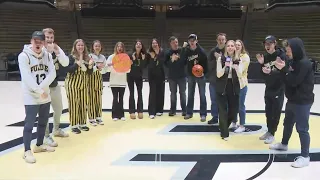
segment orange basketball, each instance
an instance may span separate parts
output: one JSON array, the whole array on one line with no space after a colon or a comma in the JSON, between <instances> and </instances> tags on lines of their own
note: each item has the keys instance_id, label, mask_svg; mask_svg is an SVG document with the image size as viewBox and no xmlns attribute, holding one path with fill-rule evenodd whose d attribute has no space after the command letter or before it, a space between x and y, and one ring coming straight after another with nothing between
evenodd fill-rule
<instances>
[{"instance_id":1,"label":"orange basketball","mask_svg":"<svg viewBox=\"0 0 320 180\"><path fill-rule=\"evenodd\" d=\"M115 55L112 60L113 68L114 68L116 72L123 73L128 72L130 70L132 62L129 56L125 53L122 53Z\"/></svg>"},{"instance_id":2,"label":"orange basketball","mask_svg":"<svg viewBox=\"0 0 320 180\"><path fill-rule=\"evenodd\" d=\"M201 77L203 74L203 67L200 65L197 64L192 67L192 71L193 75L197 77Z\"/></svg>"}]
</instances>

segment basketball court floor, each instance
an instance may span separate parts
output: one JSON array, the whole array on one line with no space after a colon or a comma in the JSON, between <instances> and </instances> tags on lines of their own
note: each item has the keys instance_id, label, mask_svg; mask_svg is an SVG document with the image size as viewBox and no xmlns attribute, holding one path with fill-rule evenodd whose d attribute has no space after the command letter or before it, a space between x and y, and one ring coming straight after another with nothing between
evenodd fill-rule
<instances>
[{"instance_id":1,"label":"basketball court floor","mask_svg":"<svg viewBox=\"0 0 320 180\"><path fill-rule=\"evenodd\" d=\"M59 145L54 153L45 153L35 154L38 163L28 164L22 159L23 151L22 139L24 112L20 82L16 81L0 81L0 111L1 115L0 128L0 180L139 180L181 180L185 179L200 180L244 180L248 179L269 180L299 180L304 179L319 180L320 158L320 143L319 139L320 115L320 85L315 86L316 100L312 108L313 115L310 116L311 152L311 165L301 169L295 169L290 166L294 159L300 153L300 142L295 129L289 144L289 151L281 153L269 150L267 145L257 138L265 132L265 117L263 113L264 105L264 84L250 84L246 101L247 111L247 132L240 134L232 134L228 142L220 139L217 126L211 126L201 122L198 114L194 115L192 120L184 120L180 113L173 117L169 117L167 111L163 115L150 120L146 112L143 120L131 120L126 112L126 121L112 121L110 111L112 103L112 94L107 82L105 84L103 102L103 118L106 125L94 127L90 126L90 131L76 135L71 133L69 138L55 138ZM147 109L149 86L144 82L143 94L144 98L144 109ZM170 106L170 94L168 84L166 84L165 110L169 110ZM65 110L62 119L62 127L68 131L68 114ZM275 141L280 141L283 129L282 125L283 119L282 115ZM67 101L64 88L62 88L64 110L67 109ZM125 93L124 106L128 110L128 99L129 93L128 88ZM199 97L196 90L195 103L195 109L199 110ZM210 97L207 85L208 110L210 108ZM207 121L212 117L208 112ZM34 130L36 133L36 124Z\"/></svg>"}]
</instances>

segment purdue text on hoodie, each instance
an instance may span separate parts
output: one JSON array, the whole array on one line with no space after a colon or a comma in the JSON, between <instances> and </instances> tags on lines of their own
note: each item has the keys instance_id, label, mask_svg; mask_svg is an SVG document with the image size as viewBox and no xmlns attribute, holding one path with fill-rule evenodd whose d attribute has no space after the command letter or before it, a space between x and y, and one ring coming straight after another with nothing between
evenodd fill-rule
<instances>
[{"instance_id":1,"label":"purdue text on hoodie","mask_svg":"<svg viewBox=\"0 0 320 180\"><path fill-rule=\"evenodd\" d=\"M284 51L280 49L276 49L276 50L273 54L269 54L269 53L264 54L264 64L261 65L261 72L264 75L266 88L266 96L278 96L280 92L284 92L284 83L283 78L284 74L278 69L276 68L275 64L277 57L279 57L283 60L286 61L286 55ZM266 74L262 72L262 67L267 67L271 68L271 70L270 74Z\"/></svg>"},{"instance_id":2,"label":"purdue text on hoodie","mask_svg":"<svg viewBox=\"0 0 320 180\"><path fill-rule=\"evenodd\" d=\"M23 51L19 54L18 58L19 66L21 77L22 85L24 100L24 105L34 105L43 104L47 103L51 101L49 86L54 80L56 76L56 72L55 68L51 54L50 54L43 50L39 55L32 51L31 45L25 45ZM49 96L45 99L41 99L41 94L45 92Z\"/></svg>"},{"instance_id":3,"label":"purdue text on hoodie","mask_svg":"<svg viewBox=\"0 0 320 180\"><path fill-rule=\"evenodd\" d=\"M201 46L197 44L197 48L194 50L192 50L189 48L186 49L185 54L184 54L187 61L187 71L189 76L194 76L192 72L192 69L194 65L198 64L202 66L203 67L203 71L204 75L206 75L208 68L207 56L205 52Z\"/></svg>"},{"instance_id":4,"label":"purdue text on hoodie","mask_svg":"<svg viewBox=\"0 0 320 180\"><path fill-rule=\"evenodd\" d=\"M288 65L292 68L288 69L287 65L284 69L286 73L285 80L285 93L289 103L290 102L296 104L312 104L314 101L314 96L315 96L313 92L314 88L314 74L311 61L307 58L304 46L302 40L299 38L293 38L288 40L288 44L290 45L292 52L293 58Z\"/></svg>"}]
</instances>

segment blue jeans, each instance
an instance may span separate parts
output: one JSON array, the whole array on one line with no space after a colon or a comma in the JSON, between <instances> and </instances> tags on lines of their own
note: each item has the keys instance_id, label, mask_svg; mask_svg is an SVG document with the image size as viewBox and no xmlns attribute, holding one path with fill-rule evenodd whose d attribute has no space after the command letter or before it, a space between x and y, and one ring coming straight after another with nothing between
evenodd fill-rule
<instances>
[{"instance_id":1,"label":"blue jeans","mask_svg":"<svg viewBox=\"0 0 320 180\"><path fill-rule=\"evenodd\" d=\"M187 115L193 115L194 105L194 97L196 84L198 84L199 93L200 99L200 116L206 116L207 114L207 105L205 92L206 84L206 80L204 76L199 78L191 76L189 76L188 79L188 96L187 111Z\"/></svg>"},{"instance_id":2,"label":"blue jeans","mask_svg":"<svg viewBox=\"0 0 320 180\"><path fill-rule=\"evenodd\" d=\"M180 105L183 113L184 112L185 114L186 110L186 78L184 77L185 78L173 79L169 79L169 86L171 94L170 96L171 102L170 112L172 113L176 113L177 97L177 90L179 87L180 101Z\"/></svg>"},{"instance_id":3,"label":"blue jeans","mask_svg":"<svg viewBox=\"0 0 320 180\"><path fill-rule=\"evenodd\" d=\"M240 89L239 100L239 111L240 125L244 125L245 124L246 116L246 112L245 101L248 89L248 88L246 85L244 88ZM232 122L236 123L237 121L237 119L236 119Z\"/></svg>"},{"instance_id":4,"label":"blue jeans","mask_svg":"<svg viewBox=\"0 0 320 180\"><path fill-rule=\"evenodd\" d=\"M23 139L25 150L26 151L30 150L30 146L32 139L32 131L35 123L37 119L37 115L39 115L38 117L37 130L37 141L36 145L39 146L43 144L43 140L45 135L46 127L48 122L50 110L50 103L45 103L47 104L35 105L25 105L25 112L26 116L24 122Z\"/></svg>"},{"instance_id":5,"label":"blue jeans","mask_svg":"<svg viewBox=\"0 0 320 180\"><path fill-rule=\"evenodd\" d=\"M309 127L309 121L310 111L312 104L302 105L295 104L287 102L285 110L285 116L283 126L284 124L283 136L281 144L288 145L288 143L292 133L294 124L296 124L296 129L299 135L301 147L301 155L304 157L308 157L309 155L310 142Z\"/></svg>"},{"instance_id":6,"label":"blue jeans","mask_svg":"<svg viewBox=\"0 0 320 180\"><path fill-rule=\"evenodd\" d=\"M209 88L211 103L211 115L213 119L218 120L218 107L216 97L215 85L211 83L209 84Z\"/></svg>"}]
</instances>

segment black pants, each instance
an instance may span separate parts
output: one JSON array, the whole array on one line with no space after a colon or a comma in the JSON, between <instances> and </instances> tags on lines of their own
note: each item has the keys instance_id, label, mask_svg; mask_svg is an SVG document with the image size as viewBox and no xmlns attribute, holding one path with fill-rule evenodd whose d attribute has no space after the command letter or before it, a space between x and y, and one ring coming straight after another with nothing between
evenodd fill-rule
<instances>
[{"instance_id":1,"label":"black pants","mask_svg":"<svg viewBox=\"0 0 320 180\"><path fill-rule=\"evenodd\" d=\"M228 80L226 88L226 91L224 95L218 93L216 97L218 106L219 114L219 125L220 133L222 138L227 137L229 137L229 127L232 121L232 120L236 119L238 114L239 108L239 94L235 94L233 88L232 79Z\"/></svg>"},{"instance_id":2,"label":"black pants","mask_svg":"<svg viewBox=\"0 0 320 180\"><path fill-rule=\"evenodd\" d=\"M123 99L124 95L125 89L124 87L111 87L112 93L113 93L113 97L112 114L112 118L120 118L124 117Z\"/></svg>"},{"instance_id":3,"label":"black pants","mask_svg":"<svg viewBox=\"0 0 320 180\"><path fill-rule=\"evenodd\" d=\"M277 130L282 110L284 99L284 92L283 90L276 94L267 94L266 92L265 99L265 112L267 120L266 119L267 123L268 132L274 136L274 135Z\"/></svg>"},{"instance_id":4,"label":"black pants","mask_svg":"<svg viewBox=\"0 0 320 180\"><path fill-rule=\"evenodd\" d=\"M127 81L130 93L129 98L129 113L131 114L136 112L141 113L143 112L143 102L142 93L143 81L142 76L136 76L138 77L128 75L127 77ZM137 110L135 106L134 88L134 84L136 84L138 97L137 104Z\"/></svg>"},{"instance_id":5,"label":"black pants","mask_svg":"<svg viewBox=\"0 0 320 180\"><path fill-rule=\"evenodd\" d=\"M149 85L150 89L149 96L149 100L148 111L149 115L154 115L157 113L163 113L164 101L165 88L165 84L164 77L150 77L149 75Z\"/></svg>"}]
</instances>

